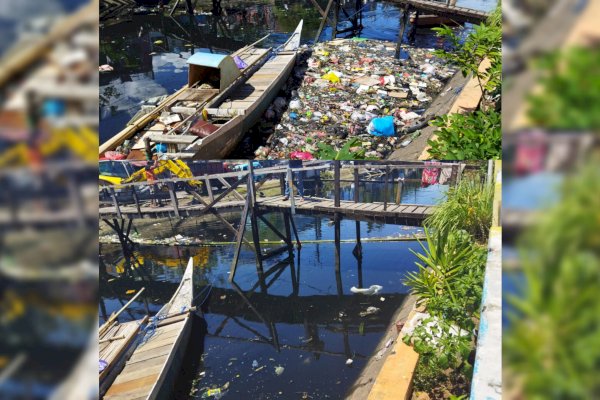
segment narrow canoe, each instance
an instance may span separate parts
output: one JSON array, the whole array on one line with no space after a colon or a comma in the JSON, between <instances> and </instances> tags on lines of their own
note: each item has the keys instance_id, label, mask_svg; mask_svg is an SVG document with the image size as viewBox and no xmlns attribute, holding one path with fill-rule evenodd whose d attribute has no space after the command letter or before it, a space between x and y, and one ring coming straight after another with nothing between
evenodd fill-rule
<instances>
[{"instance_id":1,"label":"narrow canoe","mask_svg":"<svg viewBox=\"0 0 600 400\"><path fill-rule=\"evenodd\" d=\"M145 338L137 347L104 396L104 399L122 400L129 399L166 399L170 397L180 370L191 332L193 313L191 313L194 296L193 273L193 259L190 258L181 282L178 288L171 299L157 314L151 323Z\"/></svg>"},{"instance_id":2,"label":"narrow canoe","mask_svg":"<svg viewBox=\"0 0 600 400\"><path fill-rule=\"evenodd\" d=\"M122 369L126 360L131 356L137 344L138 335L142 327L147 321L147 315L144 319L125 322L121 323L117 321L113 321L110 326L103 333L99 335L99 359L103 367L99 372L99 384L101 394L105 393L108 388Z\"/></svg>"},{"instance_id":3,"label":"narrow canoe","mask_svg":"<svg viewBox=\"0 0 600 400\"><path fill-rule=\"evenodd\" d=\"M243 84L228 93L226 97L222 96L213 100L205 107L210 121L219 128L205 138L199 140L189 145L184 151L194 153L193 159L215 159L224 158L235 149L247 131L257 123L290 75L295 65L303 24L301 20L295 31L278 53L261 67ZM220 125L219 121L226 121Z\"/></svg>"},{"instance_id":4,"label":"narrow canoe","mask_svg":"<svg viewBox=\"0 0 600 400\"><path fill-rule=\"evenodd\" d=\"M255 69L266 61L271 48L260 48L255 45L258 41L229 55L206 53L196 53L189 58L188 83L176 92L164 99L151 110L130 122L124 129L99 146L99 155L101 159L107 152L116 150L129 141L132 152L128 155L128 159L144 159L144 136L167 133L171 134L184 127L192 115L196 115L209 101L225 91L231 86L246 79ZM163 113L180 115L172 122L168 120L160 121ZM238 68L235 62L236 58L244 62L244 68Z\"/></svg>"}]
</instances>

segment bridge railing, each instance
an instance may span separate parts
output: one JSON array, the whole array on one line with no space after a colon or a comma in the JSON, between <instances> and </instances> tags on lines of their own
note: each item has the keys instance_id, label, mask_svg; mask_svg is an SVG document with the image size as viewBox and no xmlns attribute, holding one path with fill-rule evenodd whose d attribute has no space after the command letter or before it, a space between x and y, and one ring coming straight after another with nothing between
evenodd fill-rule
<instances>
[{"instance_id":1,"label":"bridge railing","mask_svg":"<svg viewBox=\"0 0 600 400\"><path fill-rule=\"evenodd\" d=\"M68 225L86 225L97 219L97 200L94 193L97 168L77 162L50 162L39 168L24 167L0 170L0 230L20 229L26 227L50 228Z\"/></svg>"},{"instance_id":2,"label":"bridge railing","mask_svg":"<svg viewBox=\"0 0 600 400\"><path fill-rule=\"evenodd\" d=\"M407 182L422 182L420 171L431 169L451 170L448 182L451 186L460 180L460 172L465 168L465 164L443 162L413 163L390 161L379 162L371 161L315 161L305 162L301 168L289 168L286 160L279 165L265 168L255 168L249 164L247 170L213 174L206 174L189 178L172 178L158 179L152 182L145 181L100 187L100 213L107 212L115 215L119 218L123 218L123 207L134 206L137 217L142 217L144 213L151 213L144 205L148 202L154 203L156 207L163 207L162 203L169 204L171 212L178 217L182 216L180 202L185 195L193 197L196 202L203 203L207 210L219 203L227 202L242 207L248 193L247 181L251 183L253 196L270 197L284 194L286 183L292 188L294 184L293 174L301 172L305 175L312 172L311 176L302 178L304 182L313 183L315 197L325 199L330 198L338 208L342 198L342 183L354 183L353 201L357 203L361 201L361 184L370 183L383 183L383 198L384 210L387 210L388 204L400 204L404 187ZM259 192L265 183L279 179L279 195L270 190L269 196ZM332 183L332 190L323 190L323 183ZM394 200L390 200L391 194L395 192ZM331 174L321 174L328 170ZM352 172L342 174L343 170Z\"/></svg>"}]
</instances>

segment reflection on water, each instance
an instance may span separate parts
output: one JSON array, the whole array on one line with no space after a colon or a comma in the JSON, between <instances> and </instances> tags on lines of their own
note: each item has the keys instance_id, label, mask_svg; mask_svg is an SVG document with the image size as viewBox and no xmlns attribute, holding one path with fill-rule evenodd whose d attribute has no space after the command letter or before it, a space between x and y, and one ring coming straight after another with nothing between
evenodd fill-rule
<instances>
[{"instance_id":1,"label":"reflection on water","mask_svg":"<svg viewBox=\"0 0 600 400\"><path fill-rule=\"evenodd\" d=\"M104 142L122 129L140 108L140 103L149 98L173 93L187 83L187 57L196 52L229 53L255 41L267 34L273 33L265 45L274 46L284 43L300 19L304 19L302 43L312 42L320 25L320 14L309 0L276 1L267 3L258 1L250 2L224 3L228 16L218 17L210 16L211 2L205 2L195 8L206 13L194 16L184 15L135 15L125 22L101 27L100 38L101 63L108 63L114 67L114 72L101 75L100 99L101 107L100 144ZM400 11L395 4L383 2L367 2L363 9L363 29L358 36L374 39L396 41L399 29ZM439 47L445 45L428 29L418 29L415 47ZM459 0L457 4L490 11L495 5L495 0ZM328 26L321 34L321 39L331 38L331 30ZM353 2L344 5L351 16ZM319 1L323 10L326 5L324 1Z\"/></svg>"},{"instance_id":2,"label":"reflection on water","mask_svg":"<svg viewBox=\"0 0 600 400\"><path fill-rule=\"evenodd\" d=\"M413 270L416 257L409 251L420 249L417 241L401 242L362 242L362 259L353 255L354 243L342 243L340 249L340 270L336 274L335 243L306 243L289 258L287 252L265 262L263 279L258 278L254 253L246 248L242 251L233 286L227 281L234 247L230 245L207 247L141 247L137 253L143 260L147 282L135 273L132 279L124 278L101 284L100 315L104 318L126 301L125 291L145 286L150 310L153 314L168 300L177 287L188 257L195 257L195 277L199 302L204 302L206 326L193 335L192 345L200 346L204 355L198 354L189 362L183 390L187 392L192 385L202 393L203 388L230 383L228 394L233 398L269 399L274 398L300 398L305 392L313 398L341 398L358 376L368 357L373 354L393 315L406 296L407 288L401 284L405 272ZM296 215L295 220L302 240L333 239L333 228L328 219ZM420 229L362 222L360 228L362 238L397 237ZM121 254L118 245L102 245L100 254L112 274ZM374 284L383 286L383 290L375 296L352 295L351 286L369 287ZM356 238L356 222L343 219L341 223L342 240ZM139 318L147 312L143 301L132 306L123 319ZM221 230L207 230L205 224L204 237L221 236ZM359 315L371 306L381 309L378 313L366 316ZM271 222L283 231L281 218L269 216ZM279 240L272 238L273 245L262 246L264 251L280 246ZM284 372L278 375L274 369L280 365ZM350 367L346 366L348 357L355 361ZM194 381L203 370L205 374L198 382ZM190 374L189 365L194 362L194 371ZM269 236L261 233L261 241Z\"/></svg>"},{"instance_id":3,"label":"reflection on water","mask_svg":"<svg viewBox=\"0 0 600 400\"><path fill-rule=\"evenodd\" d=\"M305 392L311 398L342 398L356 379L370 356L377 351L377 345L407 294L407 288L401 283L406 272L414 270L416 257L410 252L421 248L416 241L388 241L413 233L421 232L423 228L360 222L358 235L356 221L343 219L340 224L341 240L350 240L339 245L339 259L336 258L336 244L332 243L335 227L329 218L295 215L294 220L303 247L290 254L287 250L264 262L263 272L258 270L254 253L246 247L242 249L233 284L228 282L234 249L232 243L213 246L140 246L136 252L137 261L144 266L133 269L126 277L120 246L102 245L101 254L106 270L100 286L101 299L99 309L101 321L127 301L126 291L146 287L146 301L137 302L123 315L123 319L139 319L148 312L155 313L168 301L178 285L189 257L194 257L197 302L203 305L205 321L194 331L178 390L184 399L191 390L200 395L210 387L222 387L229 381L228 395L232 398L270 399L275 398L301 398ZM219 220L186 218L178 221L136 221L136 228L145 237L172 237L178 234L188 237L198 237L207 242L231 242L234 238ZM419 182L406 181L402 193L402 203L435 204L444 197L447 186L439 185L421 187ZM383 183L360 184L361 201L383 201ZM283 242L262 223L259 232L263 253L281 247ZM380 284L384 290L373 296L356 295L350 291L352 286L366 287ZM285 232L281 214L272 213L264 216L281 231ZM355 250L357 236L361 238L381 238L385 241L362 242L362 257ZM349 183L343 187L343 198L353 199L355 188ZM224 216L234 225L241 218L238 212ZM363 315L370 306L380 310L373 315ZM249 221L245 234L250 241L251 230ZM348 358L354 360L350 367L345 364Z\"/></svg>"}]
</instances>

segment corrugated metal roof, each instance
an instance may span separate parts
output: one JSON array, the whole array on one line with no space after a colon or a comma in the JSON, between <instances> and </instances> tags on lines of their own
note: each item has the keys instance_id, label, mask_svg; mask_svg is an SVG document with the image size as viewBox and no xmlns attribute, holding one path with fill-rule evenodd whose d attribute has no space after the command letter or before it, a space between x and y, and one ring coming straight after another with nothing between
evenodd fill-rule
<instances>
[{"instance_id":1,"label":"corrugated metal roof","mask_svg":"<svg viewBox=\"0 0 600 400\"><path fill-rule=\"evenodd\" d=\"M214 68L218 68L221 63L223 59L225 59L229 55L209 53L200 52L193 55L187 60L188 65L189 64Z\"/></svg>"}]
</instances>

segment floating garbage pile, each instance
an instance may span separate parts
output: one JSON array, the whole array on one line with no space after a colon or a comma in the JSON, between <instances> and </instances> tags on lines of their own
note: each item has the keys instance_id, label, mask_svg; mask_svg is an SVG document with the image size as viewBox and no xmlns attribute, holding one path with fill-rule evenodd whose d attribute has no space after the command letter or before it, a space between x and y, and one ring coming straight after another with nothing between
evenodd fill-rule
<instances>
[{"instance_id":1,"label":"floating garbage pile","mask_svg":"<svg viewBox=\"0 0 600 400\"><path fill-rule=\"evenodd\" d=\"M297 90L291 90L289 104L282 98L277 98L264 115L267 120L279 112L283 114L267 144L257 149L254 156L259 159L301 158L305 159L320 158L324 151L323 144L338 151L346 145L346 150L357 158L384 158L397 148L407 146L432 117L426 114L427 107L458 69L433 55L433 49L408 48L409 59L403 60L395 59L395 43L358 38L343 39L317 44L305 64L297 66L291 79L304 76Z\"/></svg>"}]
</instances>

